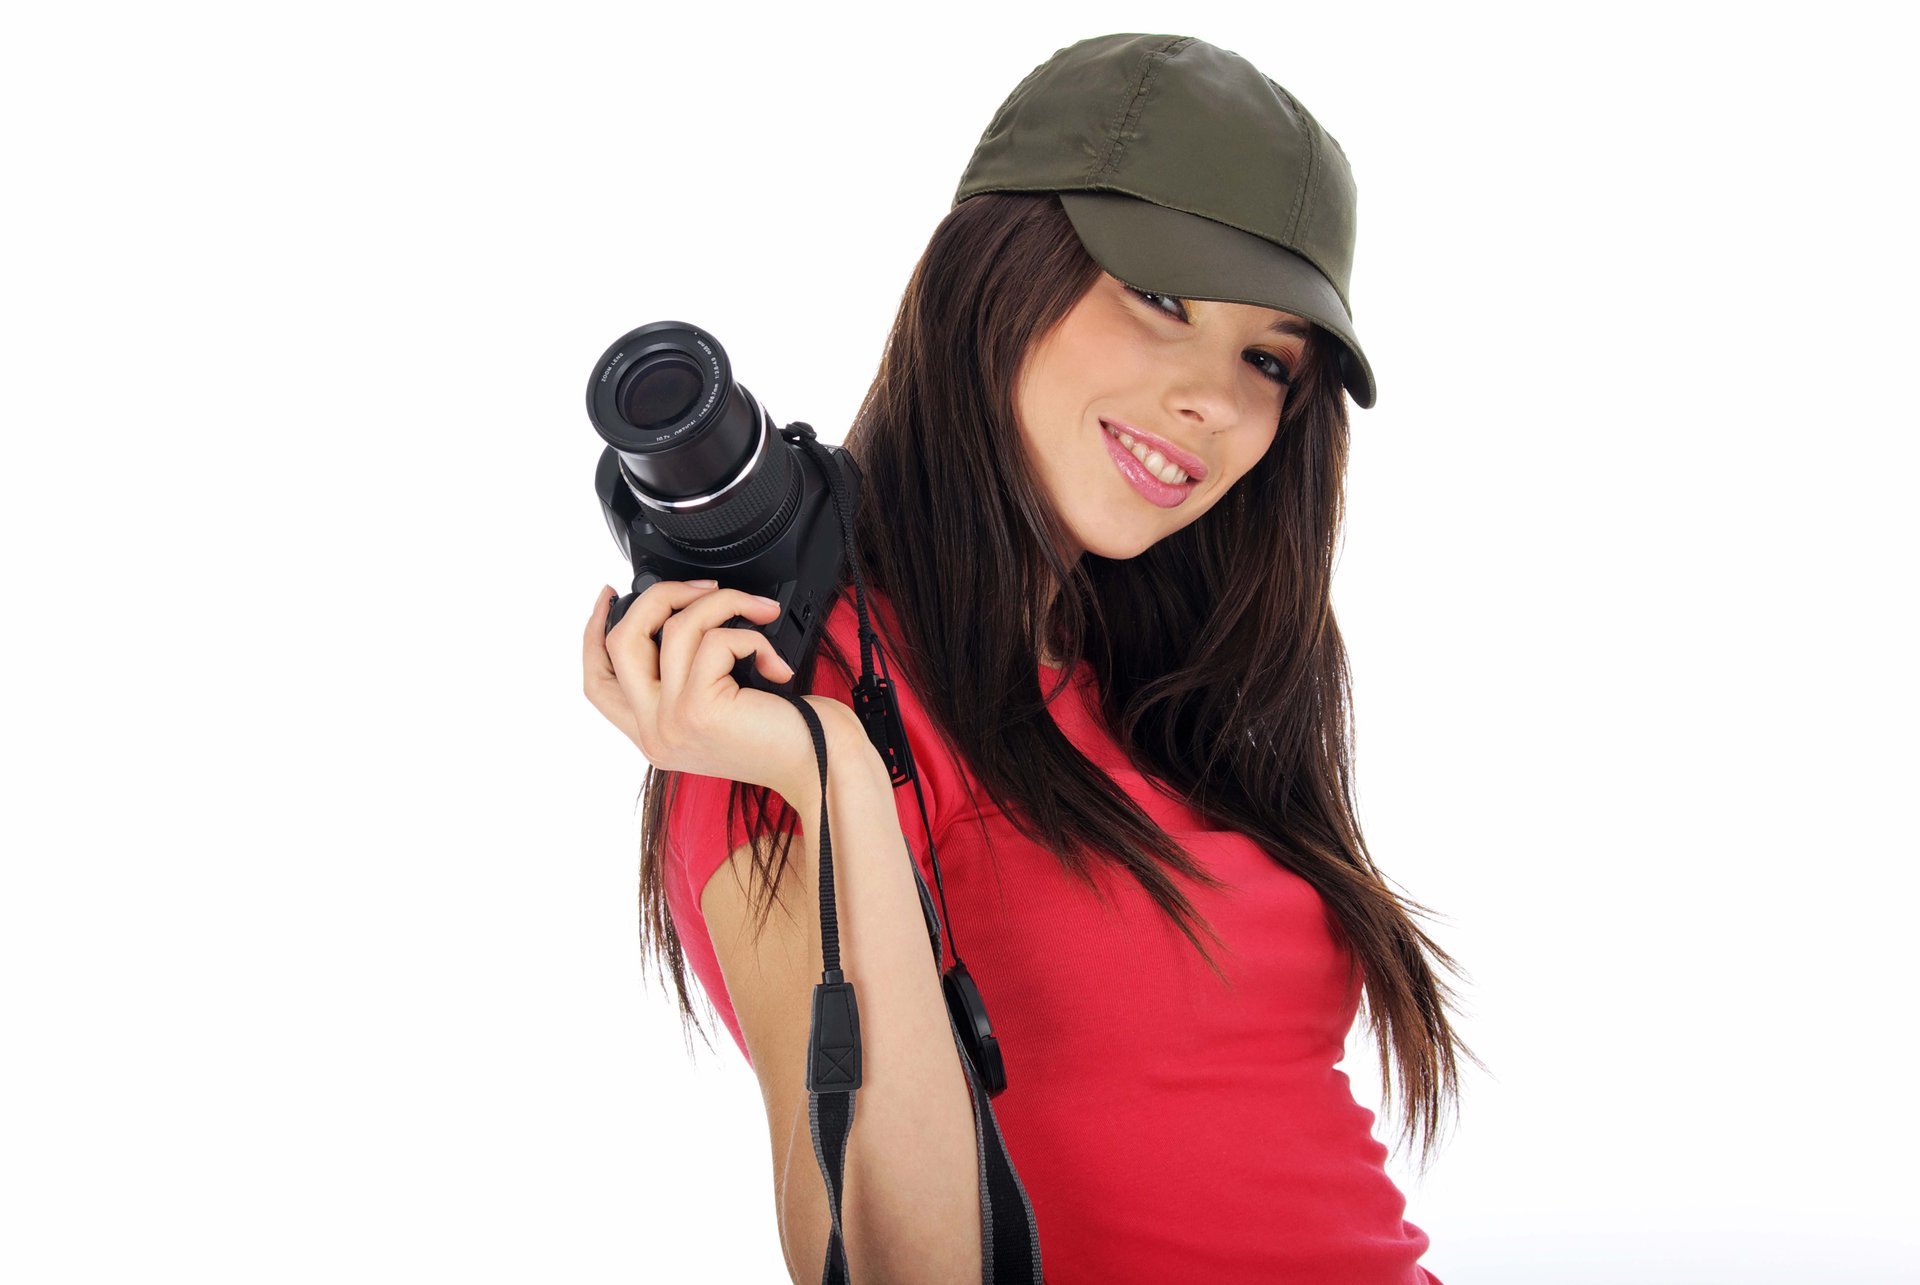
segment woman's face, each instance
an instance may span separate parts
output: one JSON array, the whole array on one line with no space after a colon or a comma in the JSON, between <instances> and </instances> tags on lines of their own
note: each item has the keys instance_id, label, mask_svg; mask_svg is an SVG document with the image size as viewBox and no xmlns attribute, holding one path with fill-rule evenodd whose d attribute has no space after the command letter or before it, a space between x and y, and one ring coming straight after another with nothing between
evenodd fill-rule
<instances>
[{"instance_id":1,"label":"woman's face","mask_svg":"<svg viewBox=\"0 0 1920 1285\"><path fill-rule=\"evenodd\" d=\"M1086 551L1111 559L1130 559L1206 512L1258 461L1275 437L1289 377L1299 368L1311 325L1294 315L1251 305L1140 294L1104 271L1062 321L1029 349L1017 378L1014 400L1019 430L1036 474L1076 544L1064 552L1070 562ZM1114 433L1124 432L1161 457L1142 462ZM1175 478L1165 459L1184 466L1189 478Z\"/></svg>"}]
</instances>

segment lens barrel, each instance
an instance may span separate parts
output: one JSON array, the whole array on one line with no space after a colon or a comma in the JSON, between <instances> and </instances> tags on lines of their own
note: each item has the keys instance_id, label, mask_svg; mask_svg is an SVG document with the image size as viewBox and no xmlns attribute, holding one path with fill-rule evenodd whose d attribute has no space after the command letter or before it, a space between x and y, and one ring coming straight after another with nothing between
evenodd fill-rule
<instances>
[{"instance_id":1,"label":"lens barrel","mask_svg":"<svg viewBox=\"0 0 1920 1285\"><path fill-rule=\"evenodd\" d=\"M587 389L587 409L596 430L617 455L623 479L652 522L671 541L717 562L744 558L779 535L799 505L802 479L794 451L780 439L770 418L751 393L733 379L725 349L706 331L685 322L661 321L634 329L609 348L595 367Z\"/></svg>"}]
</instances>

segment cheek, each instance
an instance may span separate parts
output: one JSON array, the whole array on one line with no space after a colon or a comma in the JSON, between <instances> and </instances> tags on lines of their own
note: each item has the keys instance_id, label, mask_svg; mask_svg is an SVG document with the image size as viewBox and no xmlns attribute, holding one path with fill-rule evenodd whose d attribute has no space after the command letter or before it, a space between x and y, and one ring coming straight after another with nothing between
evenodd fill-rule
<instances>
[{"instance_id":1,"label":"cheek","mask_svg":"<svg viewBox=\"0 0 1920 1285\"><path fill-rule=\"evenodd\" d=\"M1276 434L1281 416L1290 392L1270 379L1250 363L1243 361L1242 405L1250 416L1258 417L1270 426L1268 441Z\"/></svg>"},{"instance_id":2,"label":"cheek","mask_svg":"<svg viewBox=\"0 0 1920 1285\"><path fill-rule=\"evenodd\" d=\"M1060 328L1054 366L1072 386L1078 396L1087 399L1128 389L1139 372L1148 367L1154 358L1149 337L1123 317L1116 318L1097 307L1080 307Z\"/></svg>"},{"instance_id":3,"label":"cheek","mask_svg":"<svg viewBox=\"0 0 1920 1285\"><path fill-rule=\"evenodd\" d=\"M1262 440L1248 443L1227 462L1227 473L1228 485L1218 489L1220 493L1242 484L1248 474L1252 472L1271 449L1278 435L1277 429Z\"/></svg>"},{"instance_id":4,"label":"cheek","mask_svg":"<svg viewBox=\"0 0 1920 1285\"><path fill-rule=\"evenodd\" d=\"M1086 388L1073 345L1067 344L1052 345L1041 359L1032 363L1016 387L1015 408L1020 433L1031 455L1042 462L1059 460L1075 433L1075 427L1086 400Z\"/></svg>"}]
</instances>

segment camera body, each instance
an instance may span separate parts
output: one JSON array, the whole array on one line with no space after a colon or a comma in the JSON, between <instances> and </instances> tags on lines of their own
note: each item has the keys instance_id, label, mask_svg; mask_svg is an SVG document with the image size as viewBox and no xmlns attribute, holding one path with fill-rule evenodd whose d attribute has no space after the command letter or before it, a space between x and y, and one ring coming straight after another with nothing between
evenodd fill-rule
<instances>
[{"instance_id":1,"label":"camera body","mask_svg":"<svg viewBox=\"0 0 1920 1285\"><path fill-rule=\"evenodd\" d=\"M606 444L596 468L595 489L616 543L633 568L632 589L609 610L610 630L638 594L657 581L704 579L777 600L782 612L764 627L737 616L727 626L758 629L797 672L824 624L826 603L840 584L848 540L833 496L836 484L844 491L849 522L858 507L862 479L853 458L842 448L817 442L805 423L780 430L749 391L734 380L725 351L710 334L686 322L660 321L637 328L609 347L595 367L586 392L589 417ZM786 694L798 678L775 684L758 673L752 656L738 662L733 675L741 686Z\"/></svg>"}]
</instances>

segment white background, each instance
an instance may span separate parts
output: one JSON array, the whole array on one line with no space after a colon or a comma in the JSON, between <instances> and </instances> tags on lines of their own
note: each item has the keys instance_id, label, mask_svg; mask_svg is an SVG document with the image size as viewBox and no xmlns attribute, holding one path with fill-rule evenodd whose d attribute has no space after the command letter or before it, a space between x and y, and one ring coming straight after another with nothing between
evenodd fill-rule
<instances>
[{"instance_id":1,"label":"white background","mask_svg":"<svg viewBox=\"0 0 1920 1285\"><path fill-rule=\"evenodd\" d=\"M589 484L600 447L581 406L592 359L627 327L668 316L705 324L776 414L842 436L910 270L1000 98L1057 47L1103 31L1183 31L1240 51L1297 94L1344 144L1362 193L1353 305L1381 390L1357 424L1337 607L1354 661L1362 822L1384 868L1446 917L1434 930L1473 972L1463 1030L1493 1071L1469 1077L1461 1125L1426 1176L1392 1166L1446 1282L1914 1281L1912 1182L1913 631L1912 103L1904 41L1870 8L1050 3L917 8L611 5L111 6L13 17L0 51L5 147L6 761L0 1275L23 1281L782 1280L760 1096L722 1027L690 1058L661 983L640 973L635 921L639 754L581 698L577 644L597 589L623 574ZM1371 1069L1355 1039L1354 1085L1371 1105Z\"/></svg>"}]
</instances>

